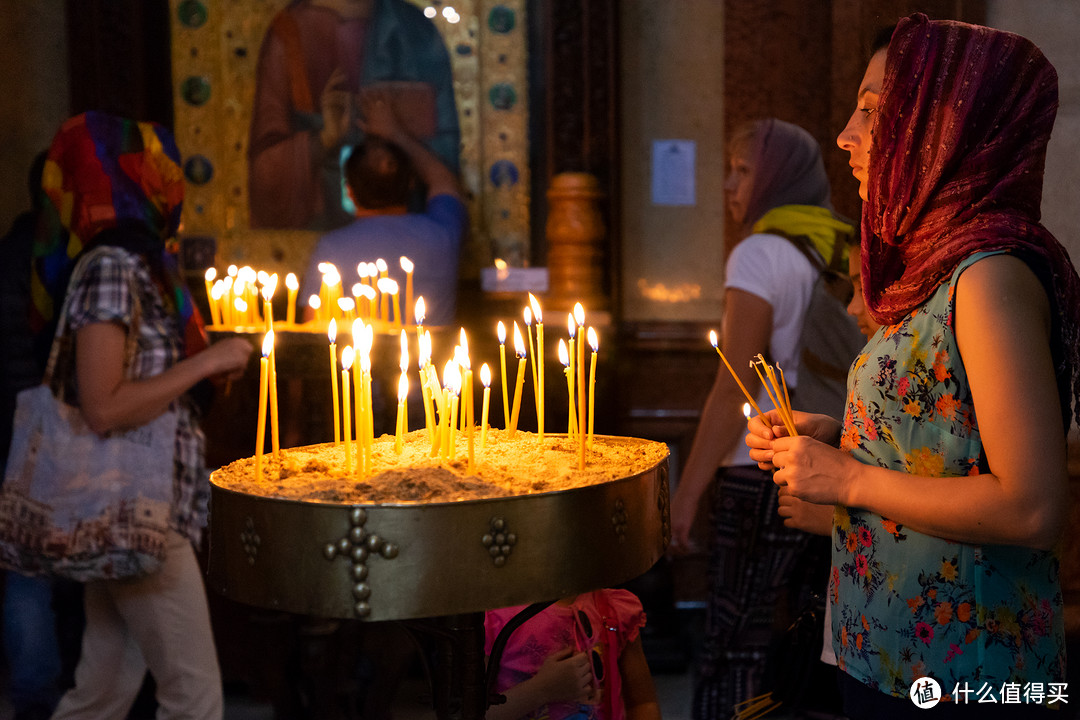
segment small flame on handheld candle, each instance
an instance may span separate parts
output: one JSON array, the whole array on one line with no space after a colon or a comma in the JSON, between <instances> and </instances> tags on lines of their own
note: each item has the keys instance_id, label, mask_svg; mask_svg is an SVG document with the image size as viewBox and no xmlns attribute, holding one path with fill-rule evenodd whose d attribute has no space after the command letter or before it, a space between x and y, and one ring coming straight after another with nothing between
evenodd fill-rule
<instances>
[{"instance_id":1,"label":"small flame on handheld candle","mask_svg":"<svg viewBox=\"0 0 1080 720\"><path fill-rule=\"evenodd\" d=\"M528 306L523 311L523 316L526 326L531 327L533 318L531 310Z\"/></svg>"},{"instance_id":2,"label":"small flame on handheld candle","mask_svg":"<svg viewBox=\"0 0 1080 720\"><path fill-rule=\"evenodd\" d=\"M749 419L751 410L749 403L744 403L742 407L742 411L745 418Z\"/></svg>"},{"instance_id":3,"label":"small flame on handheld candle","mask_svg":"<svg viewBox=\"0 0 1080 720\"><path fill-rule=\"evenodd\" d=\"M426 314L426 304L423 296L418 296L414 304L414 314L415 324L422 327Z\"/></svg>"},{"instance_id":4,"label":"small flame on handheld candle","mask_svg":"<svg viewBox=\"0 0 1080 720\"><path fill-rule=\"evenodd\" d=\"M718 347L718 339L717 334L715 330L710 330L709 335L709 339L710 343L714 349Z\"/></svg>"}]
</instances>

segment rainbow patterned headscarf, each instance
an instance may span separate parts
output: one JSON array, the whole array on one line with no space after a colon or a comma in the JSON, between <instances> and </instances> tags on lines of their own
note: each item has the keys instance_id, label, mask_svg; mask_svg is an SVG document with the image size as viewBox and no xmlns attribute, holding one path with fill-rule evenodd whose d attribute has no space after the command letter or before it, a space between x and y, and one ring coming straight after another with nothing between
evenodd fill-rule
<instances>
[{"instance_id":1,"label":"rainbow patterned headscarf","mask_svg":"<svg viewBox=\"0 0 1080 720\"><path fill-rule=\"evenodd\" d=\"M33 303L31 320L36 330L51 324L59 301L67 289L63 286L79 253L96 245L100 232L120 226L137 227L148 241L139 249L147 256L168 307L176 313L188 356L206 345L201 318L180 276L174 238L179 227L184 189L180 155L171 132L159 124L139 122L98 112L87 112L69 119L61 127L50 146L42 178L44 222L34 247L32 282Z\"/></svg>"}]
</instances>

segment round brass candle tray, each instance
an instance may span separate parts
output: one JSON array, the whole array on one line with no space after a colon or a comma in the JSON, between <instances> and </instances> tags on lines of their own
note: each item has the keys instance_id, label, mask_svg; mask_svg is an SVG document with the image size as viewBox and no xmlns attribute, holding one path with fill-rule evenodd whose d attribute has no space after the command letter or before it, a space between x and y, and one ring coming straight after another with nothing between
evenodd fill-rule
<instances>
[{"instance_id":1,"label":"round brass candle tray","mask_svg":"<svg viewBox=\"0 0 1080 720\"><path fill-rule=\"evenodd\" d=\"M320 617L376 621L452 615L558 598L627 581L645 572L662 556L670 536L666 448L649 464L631 473L574 487L475 499L399 502L334 501L276 496L271 482L260 492L231 489L223 468L212 475L208 585L229 598L250 605ZM593 449L607 446L623 450L659 444L631 437L595 436ZM574 445L563 436L547 435L543 443ZM402 484L410 479L408 466L395 471ZM544 488L543 478L534 478L536 487Z\"/></svg>"}]
</instances>

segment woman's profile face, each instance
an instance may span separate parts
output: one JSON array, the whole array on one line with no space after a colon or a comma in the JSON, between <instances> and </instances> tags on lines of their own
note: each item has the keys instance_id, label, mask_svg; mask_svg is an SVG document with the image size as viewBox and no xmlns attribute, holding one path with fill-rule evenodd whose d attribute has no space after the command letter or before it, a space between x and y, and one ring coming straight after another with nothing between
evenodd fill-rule
<instances>
[{"instance_id":1,"label":"woman's profile face","mask_svg":"<svg viewBox=\"0 0 1080 720\"><path fill-rule=\"evenodd\" d=\"M840 148L849 152L852 173L859 182L859 195L864 202L868 199L868 171L870 148L873 130L876 123L877 112L884 75L886 48L875 53L868 65L858 92L856 108L842 132L838 136L837 143Z\"/></svg>"},{"instance_id":2,"label":"woman's profile face","mask_svg":"<svg viewBox=\"0 0 1080 720\"><path fill-rule=\"evenodd\" d=\"M754 168L746 150L747 143L743 143L731 148L729 158L729 170L724 185L725 195L729 212L734 221L738 224L744 223L751 194Z\"/></svg>"}]
</instances>

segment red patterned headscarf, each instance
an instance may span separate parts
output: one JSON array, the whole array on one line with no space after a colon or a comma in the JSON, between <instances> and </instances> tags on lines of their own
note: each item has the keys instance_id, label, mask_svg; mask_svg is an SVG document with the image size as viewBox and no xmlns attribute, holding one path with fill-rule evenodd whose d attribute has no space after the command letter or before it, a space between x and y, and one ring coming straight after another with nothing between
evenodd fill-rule
<instances>
[{"instance_id":1,"label":"red patterned headscarf","mask_svg":"<svg viewBox=\"0 0 1080 720\"><path fill-rule=\"evenodd\" d=\"M44 222L34 247L32 324L39 330L49 327L66 289L66 281L80 253L99 244L119 244L146 257L168 307L175 313L187 356L207 346L201 318L180 275L174 241L179 226L184 188L179 152L171 133L160 124L135 121L99 112L85 112L66 121L55 136L48 153L42 180ZM122 227L129 232L119 234L103 232Z\"/></svg>"},{"instance_id":2,"label":"red patterned headscarf","mask_svg":"<svg viewBox=\"0 0 1080 720\"><path fill-rule=\"evenodd\" d=\"M1055 363L1066 416L1075 398L1080 412L1078 347L1080 341L1080 282L1065 249L1039 222L1046 149L1058 107L1057 72L1033 43L1015 34L953 21L932 21L919 13L899 22L888 48L882 90L870 153L868 193L862 216L862 280L868 310L880 324L895 324L928 299L966 257L981 251L1004 250L1021 256L1041 278L1053 306Z\"/></svg>"}]
</instances>

